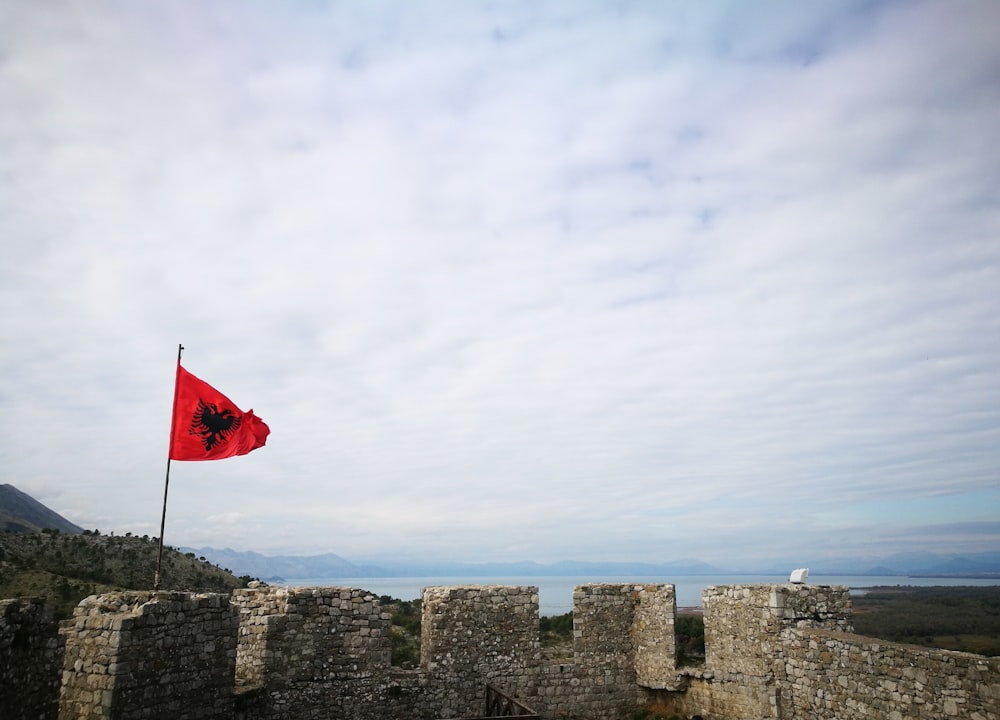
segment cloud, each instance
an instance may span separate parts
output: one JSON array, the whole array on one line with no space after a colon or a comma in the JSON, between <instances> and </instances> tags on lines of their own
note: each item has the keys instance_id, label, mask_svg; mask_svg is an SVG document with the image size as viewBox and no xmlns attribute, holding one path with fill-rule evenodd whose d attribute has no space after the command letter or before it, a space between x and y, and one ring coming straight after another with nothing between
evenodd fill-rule
<instances>
[{"instance_id":1,"label":"cloud","mask_svg":"<svg viewBox=\"0 0 1000 720\"><path fill-rule=\"evenodd\" d=\"M184 3L163 7L16 6L1 10L0 104L13 110L0 119L0 230L7 260L0 268L0 471L22 490L76 509L75 522L129 531L158 526L175 351L183 341L185 366L267 420L273 431L265 450L223 463L177 463L172 472L168 543L375 557L407 553L475 559L664 559L664 553L709 560L777 554L784 545L887 547L877 528L905 510L922 514L995 486L1000 466L998 267L995 142L1000 56L987 29L1000 19L992 3L834 3L644 7L438 4L283 7ZM944 533L922 534L923 519L890 538L899 548L942 548ZM973 504L950 513L948 523L990 522Z\"/></svg>"},{"instance_id":2,"label":"cloud","mask_svg":"<svg viewBox=\"0 0 1000 720\"><path fill-rule=\"evenodd\" d=\"M239 523L244 517L241 513L235 512L230 512L209 516L205 519L210 523L215 524L231 525Z\"/></svg>"}]
</instances>

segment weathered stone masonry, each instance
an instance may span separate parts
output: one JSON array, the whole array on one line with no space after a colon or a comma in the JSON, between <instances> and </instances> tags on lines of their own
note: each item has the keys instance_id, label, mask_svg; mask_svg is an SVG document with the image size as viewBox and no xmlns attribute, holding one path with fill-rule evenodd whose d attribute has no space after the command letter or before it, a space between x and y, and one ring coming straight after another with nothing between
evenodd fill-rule
<instances>
[{"instance_id":1,"label":"weathered stone masonry","mask_svg":"<svg viewBox=\"0 0 1000 720\"><path fill-rule=\"evenodd\" d=\"M850 629L850 601L847 588L789 584L773 585L756 584L709 587L703 593L703 608L705 628L706 660L704 669L688 672L686 690L673 698L675 707L688 713L718 718L783 718L780 702L782 689L775 676L773 658L780 649L782 629L790 627L825 627L844 631Z\"/></svg>"},{"instance_id":2,"label":"weathered stone masonry","mask_svg":"<svg viewBox=\"0 0 1000 720\"><path fill-rule=\"evenodd\" d=\"M51 611L40 598L0 600L0 720L23 720L54 717L58 710L60 672L62 667L63 649Z\"/></svg>"},{"instance_id":3,"label":"weathered stone masonry","mask_svg":"<svg viewBox=\"0 0 1000 720\"><path fill-rule=\"evenodd\" d=\"M636 707L642 698L637 681L640 672L673 674L674 586L644 585L596 585L579 587L575 594L576 662L550 666L543 665L539 640L537 587L487 586L426 588L422 605L421 669L404 670L390 666L390 619L370 593L344 588L238 590L233 596L242 616L236 675L241 694L236 715L242 720L349 718L363 720L389 717L452 718L482 714L485 683L492 682L548 715L615 718Z\"/></svg>"},{"instance_id":4,"label":"weathered stone masonry","mask_svg":"<svg viewBox=\"0 0 1000 720\"><path fill-rule=\"evenodd\" d=\"M262 588L237 591L231 596L178 593L117 593L86 599L57 632L40 601L3 601L0 619L0 719L5 720L159 719L216 718L223 720L431 720L481 714L485 681L498 684L549 718L620 720L645 702L657 702L686 717L697 713L708 720L845 720L849 718L1000 720L1000 659L874 641L852 634L848 589L808 585L745 585L710 588L703 594L707 655L703 668L675 668L675 603L673 585L599 584L579 586L574 594L574 660L555 664L544 662L539 646L537 588L485 585L424 590L421 668L407 671L391 665L391 619L371 593L353 588Z\"/></svg>"},{"instance_id":5,"label":"weathered stone masonry","mask_svg":"<svg viewBox=\"0 0 1000 720\"><path fill-rule=\"evenodd\" d=\"M384 717L387 706L408 707L413 718L427 715L416 711L422 696L412 691L421 684L418 676L390 666L391 638L391 619L370 592L349 588L262 588L236 591L233 596L241 617L237 655L237 698L236 717L247 720L349 718L362 719Z\"/></svg>"},{"instance_id":6,"label":"weathered stone masonry","mask_svg":"<svg viewBox=\"0 0 1000 720\"><path fill-rule=\"evenodd\" d=\"M807 585L746 585L708 588L703 595L706 642L706 668L690 674L691 681L685 692L669 694L677 710L710 718L771 718L802 720L848 720L854 718L885 720L966 718L970 720L1000 720L1000 659L879 641L852 634L848 588Z\"/></svg>"},{"instance_id":7,"label":"weathered stone masonry","mask_svg":"<svg viewBox=\"0 0 1000 720\"><path fill-rule=\"evenodd\" d=\"M486 682L492 682L519 696L534 695L541 654L538 629L538 596L536 587L491 586L426 588L423 594L421 632L421 665L430 677L438 715L442 717L476 716L483 712L483 691Z\"/></svg>"},{"instance_id":8,"label":"weathered stone masonry","mask_svg":"<svg viewBox=\"0 0 1000 720\"><path fill-rule=\"evenodd\" d=\"M160 718L223 718L232 716L232 691L234 682L238 617L228 595L160 592L156 593L116 593L85 599L75 610L74 617L59 630L66 639L58 719L107 718L114 720L150 720Z\"/></svg>"},{"instance_id":9,"label":"weathered stone masonry","mask_svg":"<svg viewBox=\"0 0 1000 720\"><path fill-rule=\"evenodd\" d=\"M786 640L775 660L775 670L782 688L782 709L786 717L807 718L868 718L945 720L949 718L969 718L973 720L993 720L1000 716L1000 658L987 658L979 655L892 644L840 633L808 629L785 632Z\"/></svg>"},{"instance_id":10,"label":"weathered stone masonry","mask_svg":"<svg viewBox=\"0 0 1000 720\"><path fill-rule=\"evenodd\" d=\"M530 704L545 715L596 718L623 718L645 700L643 685L654 688L673 687L676 681L675 666L675 598L673 585L594 584L578 586L574 593L574 663L543 666L536 697L531 697Z\"/></svg>"}]
</instances>

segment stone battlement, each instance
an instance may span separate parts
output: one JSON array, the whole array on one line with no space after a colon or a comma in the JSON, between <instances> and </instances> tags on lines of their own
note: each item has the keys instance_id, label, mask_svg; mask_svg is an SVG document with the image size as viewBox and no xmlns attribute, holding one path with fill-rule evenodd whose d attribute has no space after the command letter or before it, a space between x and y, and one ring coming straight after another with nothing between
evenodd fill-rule
<instances>
[{"instance_id":1,"label":"stone battlement","mask_svg":"<svg viewBox=\"0 0 1000 720\"><path fill-rule=\"evenodd\" d=\"M731 720L960 718L1000 720L1000 659L879 642L852 634L848 588L790 584L718 586L704 591L706 664L692 670L676 666L674 585L667 584L595 584L578 586L574 594L574 650L572 662L547 663L541 653L538 626L538 595L536 587L488 585L424 589L420 668L406 671L391 664L391 618L373 594L357 588L253 588L227 595L178 593L115 593L86 599L58 629L38 600L0 600L0 706L4 720L75 720L79 719L360 720L461 718L482 714L486 682L497 685L548 718L623 719L648 702L681 716Z\"/></svg>"}]
</instances>

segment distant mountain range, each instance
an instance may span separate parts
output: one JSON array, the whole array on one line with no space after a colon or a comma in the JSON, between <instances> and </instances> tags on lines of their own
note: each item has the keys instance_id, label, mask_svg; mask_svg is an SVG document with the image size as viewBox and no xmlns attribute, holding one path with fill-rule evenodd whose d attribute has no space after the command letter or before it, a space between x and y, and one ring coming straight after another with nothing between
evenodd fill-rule
<instances>
[{"instance_id":1,"label":"distant mountain range","mask_svg":"<svg viewBox=\"0 0 1000 720\"><path fill-rule=\"evenodd\" d=\"M308 556L267 556L257 553L205 547L199 549L183 548L239 575L249 575L267 580L387 577L480 577L613 576L653 577L762 574L787 575L792 565L734 570L718 567L696 560L684 560L662 563L594 562L565 561L549 564L528 561L504 563L473 563L416 561L404 563L390 561L355 564L335 554ZM820 564L810 570L812 576L832 575L973 577L1000 578L1000 552L987 552L948 557L931 553L907 553L877 559L867 558L846 559Z\"/></svg>"},{"instance_id":2,"label":"distant mountain range","mask_svg":"<svg viewBox=\"0 0 1000 720\"><path fill-rule=\"evenodd\" d=\"M227 548L221 550L210 547L179 549L183 552L193 552L213 563L241 575L245 574L264 579L307 579L385 577L504 577L628 575L642 576L697 575L724 574L728 572L696 560L689 560L657 564L641 563L605 563L566 561L550 564L543 564L530 561L499 563L466 563L442 561L422 561L402 563L390 561L367 564L355 564L335 554L326 554L311 556L267 556L251 551L240 552Z\"/></svg>"},{"instance_id":3,"label":"distant mountain range","mask_svg":"<svg viewBox=\"0 0 1000 720\"><path fill-rule=\"evenodd\" d=\"M401 562L392 560L355 563L333 553L305 556L267 556L256 552L204 547L199 549L179 548L180 552L190 552L234 573L264 579L307 579L385 577L476 577L607 576L662 577L697 575L739 575L754 574L787 575L794 566L809 566L811 576L842 575L1000 578L1000 552L985 552L956 555L925 552L903 553L881 557L850 557L810 563L805 559L736 569L717 567L693 558L660 563L568 561L546 564L529 561L500 563L470 563L426 560ZM11 485L0 485L0 531L21 533L54 530L70 534L83 533L82 529Z\"/></svg>"},{"instance_id":4,"label":"distant mountain range","mask_svg":"<svg viewBox=\"0 0 1000 720\"><path fill-rule=\"evenodd\" d=\"M816 562L810 570L810 575L857 575L880 576L1000 578L1000 552L986 552L959 554L939 554L928 552L909 552L877 557L847 557Z\"/></svg>"},{"instance_id":5,"label":"distant mountain range","mask_svg":"<svg viewBox=\"0 0 1000 720\"><path fill-rule=\"evenodd\" d=\"M219 549L208 547L198 549L186 548L178 548L182 552L192 552L214 564L233 571L237 568L244 568L240 573L263 579L286 578L376 577L384 576L384 572L379 568L355 565L335 554L330 553L312 556L266 556L252 551L238 552L229 548Z\"/></svg>"}]
</instances>

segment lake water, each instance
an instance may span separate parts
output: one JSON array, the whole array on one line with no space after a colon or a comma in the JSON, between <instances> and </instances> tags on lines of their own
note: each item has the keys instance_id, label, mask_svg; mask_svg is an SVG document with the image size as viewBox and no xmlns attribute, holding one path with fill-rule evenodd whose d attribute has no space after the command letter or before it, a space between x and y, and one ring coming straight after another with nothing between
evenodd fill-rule
<instances>
[{"instance_id":1,"label":"lake water","mask_svg":"<svg viewBox=\"0 0 1000 720\"><path fill-rule=\"evenodd\" d=\"M423 587L466 585L518 585L537 586L539 594L539 615L544 616L560 615L572 610L572 594L577 585L604 583L674 583L678 607L698 607L702 606L701 593L707 586L722 585L768 583L786 583L789 576L785 575L719 575L659 577L612 576L521 576L499 577L388 577L350 578L312 578L288 580L283 584L289 587L346 587L363 589L378 595L386 595L403 600L420 599ZM865 588L880 586L985 586L1000 585L1000 579L932 578L897 576L877 576L809 575L809 585L844 585L861 592Z\"/></svg>"}]
</instances>

